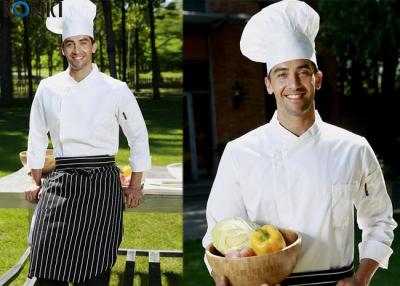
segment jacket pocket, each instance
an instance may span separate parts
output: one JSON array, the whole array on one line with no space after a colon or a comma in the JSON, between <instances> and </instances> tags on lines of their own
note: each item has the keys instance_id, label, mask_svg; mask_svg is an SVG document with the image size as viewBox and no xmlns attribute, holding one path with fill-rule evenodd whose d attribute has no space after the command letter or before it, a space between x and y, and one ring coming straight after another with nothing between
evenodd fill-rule
<instances>
[{"instance_id":1,"label":"jacket pocket","mask_svg":"<svg viewBox=\"0 0 400 286\"><path fill-rule=\"evenodd\" d=\"M349 184L337 184L332 186L332 217L333 227L349 227L350 222L353 218L353 205L352 201L353 195L357 187L357 183L351 183Z\"/></svg>"}]
</instances>

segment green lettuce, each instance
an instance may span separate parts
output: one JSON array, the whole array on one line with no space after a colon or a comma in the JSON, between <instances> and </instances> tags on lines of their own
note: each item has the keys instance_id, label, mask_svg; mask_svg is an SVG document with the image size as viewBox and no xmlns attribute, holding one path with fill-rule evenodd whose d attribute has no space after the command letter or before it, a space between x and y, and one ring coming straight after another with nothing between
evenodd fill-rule
<instances>
[{"instance_id":1,"label":"green lettuce","mask_svg":"<svg viewBox=\"0 0 400 286\"><path fill-rule=\"evenodd\" d=\"M213 226L211 234L212 240L215 247L218 251L225 255L227 253L233 251L239 251L244 248L250 248L250 236L253 230L260 227L258 224L251 222L245 220L240 217L232 217L220 221Z\"/></svg>"}]
</instances>

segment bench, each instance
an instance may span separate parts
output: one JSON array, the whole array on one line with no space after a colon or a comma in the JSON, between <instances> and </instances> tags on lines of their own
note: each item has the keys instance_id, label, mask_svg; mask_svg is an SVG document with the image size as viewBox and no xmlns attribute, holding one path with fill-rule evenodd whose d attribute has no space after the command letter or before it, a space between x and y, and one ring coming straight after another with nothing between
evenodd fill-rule
<instances>
[{"instance_id":1,"label":"bench","mask_svg":"<svg viewBox=\"0 0 400 286\"><path fill-rule=\"evenodd\" d=\"M183 252L179 250L156 250L134 249L126 249L120 248L118 251L118 255L126 255L125 270L122 285L125 286L134 286L135 261L137 256L144 256L148 257L149 280L148 283L149 286L161 286L161 276L160 257L183 257ZM28 260L30 253L30 248L29 246L21 257L17 264L0 277L0 285L6 285L12 281L20 272ZM27 278L23 286L32 286L36 285L36 278Z\"/></svg>"}]
</instances>

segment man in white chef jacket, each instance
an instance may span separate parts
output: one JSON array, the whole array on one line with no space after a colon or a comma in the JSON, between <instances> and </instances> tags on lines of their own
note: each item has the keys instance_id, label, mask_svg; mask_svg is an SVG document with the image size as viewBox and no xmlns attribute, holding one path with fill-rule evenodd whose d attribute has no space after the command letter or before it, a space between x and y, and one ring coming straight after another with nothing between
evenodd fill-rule
<instances>
[{"instance_id":1,"label":"man in white chef jacket","mask_svg":"<svg viewBox=\"0 0 400 286\"><path fill-rule=\"evenodd\" d=\"M240 44L241 52L251 60L266 63L268 74L265 83L268 93L275 95L277 110L270 122L227 144L221 159L216 177L207 204L207 214L208 229L203 239L203 246L207 247L211 242L211 231L214 224L224 218L238 216L262 225L271 224L301 232L303 240L303 249L293 275L284 281L281 285L336 285L341 286L368 285L378 267L387 268L392 249L393 230L397 225L392 216L392 205L386 189L381 169L375 154L365 138L324 122L315 109L315 93L322 85L322 72L317 69L316 53L314 41L319 28L319 15L303 1L285 0L266 7L250 19L243 32ZM357 223L362 232L362 241L359 245L360 264L357 271L353 271L354 247L354 206L357 210ZM214 277L217 285L228 285L227 277Z\"/></svg>"},{"instance_id":2,"label":"man in white chef jacket","mask_svg":"<svg viewBox=\"0 0 400 286\"><path fill-rule=\"evenodd\" d=\"M96 65L92 63L92 56L96 50L93 33L93 20L96 14L96 6L90 0L63 0L63 16L47 18L46 25L49 30L62 36L62 52L70 65L66 71L41 81L38 87L31 109L28 148L28 162L35 185L26 192L26 199L32 202L38 201L36 221L32 237L32 250L29 277L37 277L39 285L67 285L72 282L76 285L92 285L101 286L109 284L111 267L115 264L118 247L122 239L122 215L124 194L127 207L136 207L143 202L143 194L141 188L141 180L143 172L151 167L147 131L144 120L136 100L126 83L112 78L100 72ZM132 168L131 182L128 188L122 193L119 171L115 164L115 155L118 150L119 126L121 126L131 150L129 161ZM56 159L56 169L42 183L41 179L48 139L49 132Z\"/></svg>"}]
</instances>

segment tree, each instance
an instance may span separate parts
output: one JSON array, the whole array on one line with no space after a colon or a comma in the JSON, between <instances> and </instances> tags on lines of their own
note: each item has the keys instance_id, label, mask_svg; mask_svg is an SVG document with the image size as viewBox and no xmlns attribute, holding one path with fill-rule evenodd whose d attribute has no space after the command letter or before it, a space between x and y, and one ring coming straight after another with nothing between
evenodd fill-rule
<instances>
[{"instance_id":1,"label":"tree","mask_svg":"<svg viewBox=\"0 0 400 286\"><path fill-rule=\"evenodd\" d=\"M140 80L139 76L140 68L140 53L139 34L139 28L137 25L134 30L134 51L135 69L135 87L136 91L139 91L140 89L140 84L139 80Z\"/></svg>"},{"instance_id":2,"label":"tree","mask_svg":"<svg viewBox=\"0 0 400 286\"><path fill-rule=\"evenodd\" d=\"M159 99L160 97L159 87L160 85L160 71L157 51L156 46L155 28L154 11L154 0L148 0L148 13L149 17L150 35L151 48L152 62L152 75L153 95L153 99Z\"/></svg>"},{"instance_id":3,"label":"tree","mask_svg":"<svg viewBox=\"0 0 400 286\"><path fill-rule=\"evenodd\" d=\"M354 0L351 5L344 1L319 1L318 6L321 18L321 32L317 41L317 55L322 55L318 47L328 50L336 61L338 74L336 83L339 88L341 104L341 109L347 111L343 115L352 121L352 127L359 127L356 131L367 137L369 141L377 153L387 164L400 170L400 155L397 151L399 147L398 139L400 132L395 127L389 133L381 127L397 120L397 113L396 109L400 102L397 95L396 86L400 75L398 69L400 54L400 1L372 1ZM328 68L327 72L332 72Z\"/></svg>"},{"instance_id":4,"label":"tree","mask_svg":"<svg viewBox=\"0 0 400 286\"><path fill-rule=\"evenodd\" d=\"M31 49L30 45L29 36L29 24L28 17L24 17L23 19L24 33L24 59L28 74L28 95L30 99L33 99L33 91L32 72Z\"/></svg>"},{"instance_id":5,"label":"tree","mask_svg":"<svg viewBox=\"0 0 400 286\"><path fill-rule=\"evenodd\" d=\"M127 63L127 59L126 55L127 51L126 30L126 12L125 1L123 0L121 2L121 13L122 17L121 22L121 36L122 56L122 79L125 83L127 80L126 75Z\"/></svg>"},{"instance_id":6,"label":"tree","mask_svg":"<svg viewBox=\"0 0 400 286\"><path fill-rule=\"evenodd\" d=\"M13 96L12 73L12 69L11 38L11 31L12 29L10 17L2 4L0 4L1 27L0 28L0 48L1 46L0 54L1 52L0 61L1 62L0 66L1 96L2 102L7 105L11 104Z\"/></svg>"},{"instance_id":7,"label":"tree","mask_svg":"<svg viewBox=\"0 0 400 286\"><path fill-rule=\"evenodd\" d=\"M108 57L109 61L109 65L110 75L115 78L116 78L116 52L114 42L114 34L113 36L111 9L112 9L111 2L110 0L102 0L103 11L105 23L106 36L107 46Z\"/></svg>"}]
</instances>

